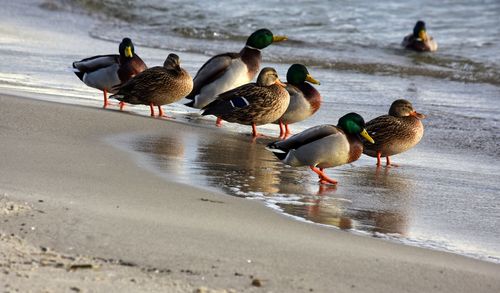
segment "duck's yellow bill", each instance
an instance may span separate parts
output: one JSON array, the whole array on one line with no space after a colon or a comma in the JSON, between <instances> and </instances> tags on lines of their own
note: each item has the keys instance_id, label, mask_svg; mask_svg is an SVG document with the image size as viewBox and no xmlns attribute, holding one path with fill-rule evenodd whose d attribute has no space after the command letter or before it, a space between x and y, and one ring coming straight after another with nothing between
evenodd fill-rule
<instances>
[{"instance_id":1,"label":"duck's yellow bill","mask_svg":"<svg viewBox=\"0 0 500 293\"><path fill-rule=\"evenodd\" d=\"M288 39L286 36L273 36L273 42L279 42L284 41Z\"/></svg>"},{"instance_id":2,"label":"duck's yellow bill","mask_svg":"<svg viewBox=\"0 0 500 293\"><path fill-rule=\"evenodd\" d=\"M419 38L423 41L427 41L427 34L425 30L423 30L419 32Z\"/></svg>"},{"instance_id":3,"label":"duck's yellow bill","mask_svg":"<svg viewBox=\"0 0 500 293\"><path fill-rule=\"evenodd\" d=\"M312 77L310 74L307 74L306 78L306 82L307 81L314 84L320 85L320 82Z\"/></svg>"},{"instance_id":4,"label":"duck's yellow bill","mask_svg":"<svg viewBox=\"0 0 500 293\"><path fill-rule=\"evenodd\" d=\"M125 56L129 58L132 58L133 56L132 52L132 48L129 46L128 45L125 49Z\"/></svg>"},{"instance_id":5,"label":"duck's yellow bill","mask_svg":"<svg viewBox=\"0 0 500 293\"><path fill-rule=\"evenodd\" d=\"M369 135L367 131L365 130L367 129L362 129L364 130L360 133L361 135L362 136L371 143L374 144L375 142Z\"/></svg>"}]
</instances>

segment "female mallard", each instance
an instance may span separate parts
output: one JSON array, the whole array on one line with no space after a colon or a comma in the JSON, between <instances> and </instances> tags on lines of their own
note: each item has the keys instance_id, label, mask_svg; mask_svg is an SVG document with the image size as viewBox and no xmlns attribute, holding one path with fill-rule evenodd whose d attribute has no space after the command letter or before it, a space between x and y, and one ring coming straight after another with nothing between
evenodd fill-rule
<instances>
[{"instance_id":1,"label":"female mallard","mask_svg":"<svg viewBox=\"0 0 500 293\"><path fill-rule=\"evenodd\" d=\"M286 88L290 95L290 103L287 110L279 120L273 123L279 123L280 127L280 138L287 138L291 133L287 125L302 121L313 115L320 107L321 103L321 95L313 86L305 81L319 85L321 83L312 77L305 66L301 64L294 64L287 70L287 84Z\"/></svg>"},{"instance_id":2,"label":"female mallard","mask_svg":"<svg viewBox=\"0 0 500 293\"><path fill-rule=\"evenodd\" d=\"M433 37L427 34L425 22L419 20L415 25L414 29L412 34L407 35L403 40L401 45L405 48L420 52L429 51L436 51L438 47L437 42L433 38Z\"/></svg>"},{"instance_id":3,"label":"female mallard","mask_svg":"<svg viewBox=\"0 0 500 293\"><path fill-rule=\"evenodd\" d=\"M165 116L161 106L175 102L183 98L192 90L193 82L189 73L184 69L180 67L180 62L179 57L175 54L169 54L163 65L164 66L157 66L147 69L130 80L120 88L118 92L112 97L124 102L132 104L144 104L150 106L151 116L154 116L154 106L158 106L159 113L159 117Z\"/></svg>"},{"instance_id":4,"label":"female mallard","mask_svg":"<svg viewBox=\"0 0 500 293\"><path fill-rule=\"evenodd\" d=\"M249 83L219 95L216 100L205 106L202 115L214 115L227 121L247 125L252 125L253 133L253 138L258 136L256 126L274 122L283 115L289 105L290 97L283 83L279 79L277 73L273 68L267 67L261 70L256 83Z\"/></svg>"},{"instance_id":5,"label":"female mallard","mask_svg":"<svg viewBox=\"0 0 500 293\"><path fill-rule=\"evenodd\" d=\"M288 39L283 36L274 36L270 30L266 29L259 29L250 35L244 48L238 53L226 53L214 56L205 63L198 71L194 79L194 87L192 92L185 98L193 100L185 105L201 109L207 105L216 98L219 94L250 82L255 77L259 70L260 64L262 59L260 51L275 42L279 42Z\"/></svg>"},{"instance_id":6,"label":"female mallard","mask_svg":"<svg viewBox=\"0 0 500 293\"><path fill-rule=\"evenodd\" d=\"M363 144L358 136L360 135L373 143L373 139L370 137L365 129L365 123L362 117L356 113L349 113L339 119L337 126L331 125L321 125L310 128L285 140L272 143L266 147L274 153L276 157L286 164L294 167L301 166L309 166L315 173L319 175L320 183L324 184L328 183L337 184L337 181L330 178L323 172L324 168L334 167L353 162L359 159L363 151Z\"/></svg>"},{"instance_id":7,"label":"female mallard","mask_svg":"<svg viewBox=\"0 0 500 293\"><path fill-rule=\"evenodd\" d=\"M386 157L386 165L390 166L391 164L389 156L395 155L403 152L415 146L421 139L424 132L424 128L420 119L425 118L425 115L416 112L410 102L404 99L400 99L393 102L387 115L380 116L370 121L366 125L367 132L375 139L375 144L370 144L364 143L364 149L363 153L372 157L377 157L377 166L381 166L381 156Z\"/></svg>"},{"instance_id":8,"label":"female mallard","mask_svg":"<svg viewBox=\"0 0 500 293\"><path fill-rule=\"evenodd\" d=\"M108 106L107 92L116 93L119 87L133 77L148 68L143 61L134 51L134 46L130 38L124 38L119 46L119 55L115 54L109 55L100 55L73 62L73 66L75 73L86 85L103 91L104 97L104 102L103 109ZM123 103L120 103L120 109L123 109Z\"/></svg>"}]
</instances>

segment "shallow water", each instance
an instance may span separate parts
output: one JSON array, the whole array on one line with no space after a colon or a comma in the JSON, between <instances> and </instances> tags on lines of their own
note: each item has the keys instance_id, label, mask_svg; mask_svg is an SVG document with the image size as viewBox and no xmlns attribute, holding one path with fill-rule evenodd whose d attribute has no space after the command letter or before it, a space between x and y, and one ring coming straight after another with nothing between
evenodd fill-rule
<instances>
[{"instance_id":1,"label":"shallow water","mask_svg":"<svg viewBox=\"0 0 500 293\"><path fill-rule=\"evenodd\" d=\"M471 163L465 163L464 170L451 169L437 160L413 153L419 160L414 164L412 160L405 160L404 166L389 168L375 168L373 159L364 157L359 162L326 171L339 182L338 186L318 185L316 176L306 168L291 168L280 163L265 147L266 140L251 144L251 138L245 135L200 137L183 133L170 133L161 136L141 135L126 135L113 138L110 143L137 154L141 164L167 179L188 184L207 185L233 195L259 200L288 214L314 222L380 237L390 238L420 246L456 252L500 263L500 245L492 231L496 231L499 218L496 196L500 190L497 183L499 173L493 173ZM454 158L440 158L448 162Z\"/></svg>"},{"instance_id":2,"label":"shallow water","mask_svg":"<svg viewBox=\"0 0 500 293\"><path fill-rule=\"evenodd\" d=\"M4 92L17 92L48 100L100 107L101 93L82 84L68 69L72 61L93 55L116 52L117 40L130 35L144 60L150 65L161 64L170 51L161 48L180 50L182 63L192 75L214 53L240 49L248 33L261 26L272 27L276 33L286 33L292 39L288 42L271 46L263 51L265 65L274 66L283 77L291 61L305 62L314 77L323 83L317 88L323 94L323 103L319 112L308 120L291 127L294 134L313 125L327 123L336 124L339 116L355 110L368 120L386 113L391 102L401 96L411 100L418 111L426 114L424 138L416 148L392 158L401 168L376 169L372 158L364 157L353 164L327 170L328 174L340 182L337 188L320 188L313 173L306 169L295 169L284 166L265 150L263 143L250 144L250 138L244 135L206 138L188 134L166 133L162 138L143 134L121 136L114 139L120 147L139 155L140 164L169 179L221 190L233 195L257 199L288 214L311 221L365 234L402 241L409 244L450 251L493 261L500 259L500 183L500 135L499 38L498 1L458 1L406 3L391 1L355 1L335 3L321 0L287 4L286 10L276 1L269 2L272 8L264 9L260 0L252 3L238 1L207 5L197 1L127 1L127 11L116 0L98 1L88 0L44 1L58 4L48 10L39 8L37 0L21 0L4 4L5 10L0 10L0 53L7 62L0 62L0 89ZM406 52L398 47L401 37L410 31L417 18L424 18L428 24L428 30L441 44L437 54L418 54ZM199 118L196 111L175 103L166 107L167 112L173 112L179 121L213 128L212 118ZM249 133L249 127L225 123L222 131ZM127 111L148 116L147 106L128 106ZM277 126L262 126L261 132L277 136ZM234 18L229 12L243 4ZM81 2L89 15L82 15Z\"/></svg>"}]
</instances>

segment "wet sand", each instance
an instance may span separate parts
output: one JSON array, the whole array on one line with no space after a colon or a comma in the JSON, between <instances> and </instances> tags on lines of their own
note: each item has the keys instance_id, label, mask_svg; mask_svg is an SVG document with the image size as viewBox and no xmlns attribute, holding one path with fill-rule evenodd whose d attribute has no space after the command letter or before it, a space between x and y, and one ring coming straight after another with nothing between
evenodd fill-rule
<instances>
[{"instance_id":1,"label":"wet sand","mask_svg":"<svg viewBox=\"0 0 500 293\"><path fill-rule=\"evenodd\" d=\"M350 292L354 291L387 292L498 292L500 288L500 270L498 265L451 254L401 245L371 238L354 235L330 228L292 220L265 207L261 203L198 188L202 182L192 181L190 185L169 181L138 165L130 155L107 144L111 136L139 133L162 135L174 133L178 136L196 136L202 139L216 135L223 142L247 144L245 140L235 139L236 134L202 126L196 126L91 107L74 106L2 96L0 112L0 194L9 201L28 208L0 214L1 227L0 280L4 290L32 288L60 291L76 287L81 290L109 292L108 287L119 291L148 290L160 292L191 292L202 287L224 290L234 289L238 292ZM59 267L37 265L36 256L42 246L58 255L70 258ZM67 270L79 255L84 255L83 262L93 264L90 269ZM194 150L171 150L188 154ZM130 278L143 282L140 286Z\"/></svg>"}]
</instances>

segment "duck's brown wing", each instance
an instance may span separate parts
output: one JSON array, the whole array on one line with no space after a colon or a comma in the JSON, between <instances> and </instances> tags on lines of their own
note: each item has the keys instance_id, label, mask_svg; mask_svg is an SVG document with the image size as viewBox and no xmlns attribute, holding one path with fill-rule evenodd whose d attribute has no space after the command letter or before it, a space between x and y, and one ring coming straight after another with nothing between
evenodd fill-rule
<instances>
[{"instance_id":1,"label":"duck's brown wing","mask_svg":"<svg viewBox=\"0 0 500 293\"><path fill-rule=\"evenodd\" d=\"M248 107L255 98L256 91L260 87L253 83L249 83L228 91L221 94L212 102L203 108L204 112L203 111L202 115L215 115L215 116L229 113L235 110L236 107L240 109Z\"/></svg>"},{"instance_id":2,"label":"duck's brown wing","mask_svg":"<svg viewBox=\"0 0 500 293\"><path fill-rule=\"evenodd\" d=\"M363 139L363 143L365 148L373 150L379 149L385 144L392 139L398 136L404 128L405 124L399 118L389 115L382 115L366 123L366 129L368 133L373 139L375 142L374 144L370 143Z\"/></svg>"},{"instance_id":3,"label":"duck's brown wing","mask_svg":"<svg viewBox=\"0 0 500 293\"><path fill-rule=\"evenodd\" d=\"M167 70L161 66L157 66L148 69L138 74L127 82L119 89L118 93L112 96L118 100L133 104L149 104L152 94L160 92L165 84L165 82L170 76Z\"/></svg>"}]
</instances>

